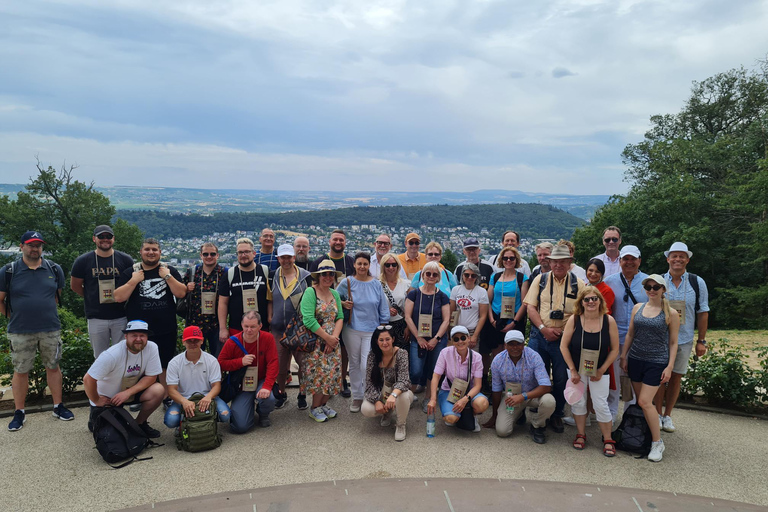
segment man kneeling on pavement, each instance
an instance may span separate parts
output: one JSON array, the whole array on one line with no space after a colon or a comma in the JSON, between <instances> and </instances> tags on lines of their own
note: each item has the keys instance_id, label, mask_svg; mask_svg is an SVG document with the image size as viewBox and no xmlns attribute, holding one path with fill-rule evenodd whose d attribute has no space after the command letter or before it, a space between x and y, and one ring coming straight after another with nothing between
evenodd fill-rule
<instances>
[{"instance_id":1,"label":"man kneeling on pavement","mask_svg":"<svg viewBox=\"0 0 768 512\"><path fill-rule=\"evenodd\" d=\"M188 326L183 330L182 341L186 349L184 353L175 356L169 363L166 376L169 397L175 402L165 411L164 424L169 428L178 428L181 421L183 409L184 416L193 417L196 409L203 413L209 410L211 402L215 401L216 409L219 422L230 423L230 410L224 401L218 396L221 390L221 373L220 366L216 358L209 353L202 351L202 345L205 338L201 329L196 326ZM205 396L196 403L189 399L194 393L199 393Z\"/></svg>"},{"instance_id":2,"label":"man kneeling on pavement","mask_svg":"<svg viewBox=\"0 0 768 512\"><path fill-rule=\"evenodd\" d=\"M542 444L546 442L545 429L546 423L553 413L556 406L555 398L550 392L552 388L550 380L541 356L534 350L525 346L525 339L523 333L517 330L509 330L504 337L506 350L495 356L491 365L493 400L493 410L491 418L483 426L487 428L495 428L498 436L507 437L511 435L515 424L519 421L525 422L526 414L531 421L530 433L535 443Z\"/></svg>"},{"instance_id":3,"label":"man kneeling on pavement","mask_svg":"<svg viewBox=\"0 0 768 512\"><path fill-rule=\"evenodd\" d=\"M157 344L147 339L151 334L147 323L140 320L131 320L123 331L126 338L101 353L83 378L85 391L90 401L90 418L88 424L89 430L93 430L93 422L106 406L122 407L123 405L140 404L141 408L136 420L140 427L149 438L158 438L161 432L149 426L147 419L160 405L165 393L163 386L156 380L162 371Z\"/></svg>"}]
</instances>

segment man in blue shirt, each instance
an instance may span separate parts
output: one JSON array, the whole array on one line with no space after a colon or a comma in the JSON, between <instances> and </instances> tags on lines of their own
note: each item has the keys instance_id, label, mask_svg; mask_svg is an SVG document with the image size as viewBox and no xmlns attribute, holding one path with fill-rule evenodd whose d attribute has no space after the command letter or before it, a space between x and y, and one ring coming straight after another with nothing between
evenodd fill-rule
<instances>
[{"instance_id":1,"label":"man in blue shirt","mask_svg":"<svg viewBox=\"0 0 768 512\"><path fill-rule=\"evenodd\" d=\"M662 429L667 432L675 432L675 427L670 417L679 395L682 378L687 372L690 355L695 344L696 355L700 357L706 353L706 334L708 326L708 289L703 279L687 272L687 266L693 254L684 242L675 242L665 254L670 268L664 276L666 283L666 296L671 308L677 310L680 317L680 327L678 337L678 348L672 375L666 386L660 386L655 401L660 417ZM694 345L694 328L698 331L697 341ZM662 404L665 400L666 406L662 415Z\"/></svg>"},{"instance_id":2,"label":"man in blue shirt","mask_svg":"<svg viewBox=\"0 0 768 512\"><path fill-rule=\"evenodd\" d=\"M264 228L261 233L259 240L261 245L260 249L255 250L254 260L255 260L257 264L262 264L267 266L269 271L269 276L270 282L279 264L277 253L275 246L275 233L269 228Z\"/></svg>"},{"instance_id":3,"label":"man in blue shirt","mask_svg":"<svg viewBox=\"0 0 768 512\"><path fill-rule=\"evenodd\" d=\"M649 301L641 283L648 275L640 271L641 257L640 249L633 245L626 245L621 249L620 260L621 272L607 277L605 283L610 286L615 296L615 300L613 304L612 315L616 321L619 333L620 348L622 351L628 329L632 310L635 304ZM618 410L618 405L621 393L619 384L616 389L609 392L608 402L614 422L616 421ZM613 367L617 382L621 372L617 360ZM634 403L634 400L624 405Z\"/></svg>"},{"instance_id":4,"label":"man in blue shirt","mask_svg":"<svg viewBox=\"0 0 768 512\"><path fill-rule=\"evenodd\" d=\"M545 431L546 423L555 410L556 404L555 398L550 392L552 388L548 373L541 357L535 350L525 346L525 339L522 331L512 330L505 334L505 350L498 354L491 363L493 408L491 418L483 426L487 428L495 428L498 436L507 438L512 432L515 424L527 410L531 419L530 433L537 444L544 444L546 440ZM503 406L501 413L498 409ZM509 407L514 408L510 413Z\"/></svg>"}]
</instances>

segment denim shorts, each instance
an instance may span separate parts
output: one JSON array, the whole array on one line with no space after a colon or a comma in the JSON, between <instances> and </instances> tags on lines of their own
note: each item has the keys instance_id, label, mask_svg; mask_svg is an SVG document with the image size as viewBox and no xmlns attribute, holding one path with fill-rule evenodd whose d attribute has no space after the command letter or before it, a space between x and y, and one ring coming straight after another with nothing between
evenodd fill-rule
<instances>
[{"instance_id":1,"label":"denim shorts","mask_svg":"<svg viewBox=\"0 0 768 512\"><path fill-rule=\"evenodd\" d=\"M455 404L450 403L447 399L449 395L449 391L445 390L440 390L438 393L437 401L443 417L450 415L457 416L461 416L452 410ZM486 398L482 393L478 393L472 400L471 402L473 402L480 397Z\"/></svg>"}]
</instances>

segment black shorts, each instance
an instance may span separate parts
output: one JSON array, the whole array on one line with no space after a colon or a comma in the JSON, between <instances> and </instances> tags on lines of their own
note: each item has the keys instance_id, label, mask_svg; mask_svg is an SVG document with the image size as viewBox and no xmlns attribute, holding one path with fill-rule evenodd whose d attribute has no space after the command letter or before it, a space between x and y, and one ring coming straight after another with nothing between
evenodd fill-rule
<instances>
[{"instance_id":1,"label":"black shorts","mask_svg":"<svg viewBox=\"0 0 768 512\"><path fill-rule=\"evenodd\" d=\"M662 374L667 365L666 364L658 363L648 362L632 358L628 358L628 374L632 382L641 382L649 386L660 386Z\"/></svg>"},{"instance_id":2,"label":"black shorts","mask_svg":"<svg viewBox=\"0 0 768 512\"><path fill-rule=\"evenodd\" d=\"M489 354L500 345L504 343L503 339L504 335L498 331L487 321L483 326L483 327L480 333L478 350L481 355Z\"/></svg>"}]
</instances>

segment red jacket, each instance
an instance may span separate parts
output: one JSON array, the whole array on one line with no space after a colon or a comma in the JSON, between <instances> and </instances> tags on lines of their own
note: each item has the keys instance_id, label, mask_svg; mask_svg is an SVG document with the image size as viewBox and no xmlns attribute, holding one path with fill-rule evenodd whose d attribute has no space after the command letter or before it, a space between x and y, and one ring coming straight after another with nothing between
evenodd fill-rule
<instances>
[{"instance_id":1,"label":"red jacket","mask_svg":"<svg viewBox=\"0 0 768 512\"><path fill-rule=\"evenodd\" d=\"M272 390L278 374L278 356L274 338L269 332L263 331L259 331L259 338L257 342L249 343L244 343L242 333L238 334L237 338L249 353L256 356L254 362L258 362L258 380L265 380L262 389ZM243 352L232 339L228 339L222 348L218 360L222 371L235 371L243 367L242 360L245 354ZM257 344L259 352L256 354Z\"/></svg>"}]
</instances>

